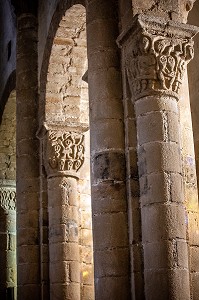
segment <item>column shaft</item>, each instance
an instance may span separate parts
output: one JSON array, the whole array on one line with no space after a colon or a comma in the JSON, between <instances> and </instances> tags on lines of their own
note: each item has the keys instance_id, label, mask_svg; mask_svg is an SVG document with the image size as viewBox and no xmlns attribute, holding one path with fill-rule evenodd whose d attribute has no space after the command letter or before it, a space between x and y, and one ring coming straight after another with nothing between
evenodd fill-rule
<instances>
[{"instance_id":1,"label":"column shaft","mask_svg":"<svg viewBox=\"0 0 199 300\"><path fill-rule=\"evenodd\" d=\"M138 161L140 181L142 228L142 241L144 252L144 263L145 293L146 299L184 299L190 299L188 259L188 250L186 236L186 220L187 216L184 204L184 198L182 186L182 174L179 133L179 119L177 103L176 99L172 97L156 96L148 96L140 99L135 102L136 117L137 121L138 145Z\"/></svg>"},{"instance_id":2,"label":"column shaft","mask_svg":"<svg viewBox=\"0 0 199 300\"><path fill-rule=\"evenodd\" d=\"M87 8L88 66L88 76L90 108L91 157L91 191L93 222L94 258L95 286L95 300L116 299L130 299L130 274L128 229L126 189L125 183L126 175L125 168L124 133L122 94L120 64L116 42L118 21L115 15L117 8L115 1L89 1Z\"/></svg>"},{"instance_id":3,"label":"column shaft","mask_svg":"<svg viewBox=\"0 0 199 300\"><path fill-rule=\"evenodd\" d=\"M4 180L0 187L0 241L1 239L0 248L1 271L0 274L0 298L7 300L16 300L16 287L17 283L16 278L17 273L16 272L16 192L15 183L10 180Z\"/></svg>"},{"instance_id":4,"label":"column shaft","mask_svg":"<svg viewBox=\"0 0 199 300\"><path fill-rule=\"evenodd\" d=\"M130 93L136 116L138 162L139 176L142 237L142 242L144 261L144 275L145 299L166 299L177 299L190 300L189 265L187 230L187 213L184 203L180 131L178 101L180 101L179 92L186 66L193 57L193 43L192 38L197 31L197 28L182 24L170 22L146 15L138 15L134 19L130 28L119 36L118 43L123 47L123 61L125 68L124 80L127 79L126 86ZM176 33L171 36L171 32Z\"/></svg>"},{"instance_id":5,"label":"column shaft","mask_svg":"<svg viewBox=\"0 0 199 300\"><path fill-rule=\"evenodd\" d=\"M56 299L65 300L80 300L80 266L78 237L79 225L78 197L77 190L77 179L70 177L53 177L48 179L48 201L49 223L49 246L50 268L50 299L52 300Z\"/></svg>"},{"instance_id":6,"label":"column shaft","mask_svg":"<svg viewBox=\"0 0 199 300\"><path fill-rule=\"evenodd\" d=\"M37 63L37 20L35 16L31 14L23 14L18 17L17 34L17 81L16 85L17 99L17 117L16 133L17 155L16 167L17 189L17 249L18 271L18 299L40 299L40 270L39 245L40 241L39 234L39 141L36 137L36 132L38 128L37 117L37 100L38 94Z\"/></svg>"}]
</instances>

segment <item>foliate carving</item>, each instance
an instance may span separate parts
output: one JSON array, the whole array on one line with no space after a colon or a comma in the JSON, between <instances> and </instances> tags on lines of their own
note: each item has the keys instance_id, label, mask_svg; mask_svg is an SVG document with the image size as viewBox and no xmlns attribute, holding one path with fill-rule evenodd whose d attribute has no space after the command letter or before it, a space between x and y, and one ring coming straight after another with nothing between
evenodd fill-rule
<instances>
[{"instance_id":1,"label":"foliate carving","mask_svg":"<svg viewBox=\"0 0 199 300\"><path fill-rule=\"evenodd\" d=\"M5 210L16 210L16 193L15 189L8 187L0 187L0 207L4 209Z\"/></svg>"},{"instance_id":2,"label":"foliate carving","mask_svg":"<svg viewBox=\"0 0 199 300\"><path fill-rule=\"evenodd\" d=\"M80 133L72 132L67 132L61 133L57 131L52 131L49 132L50 149L49 150L49 159L48 161L51 168L60 171L70 171L72 170L77 172L81 167L83 165L84 159L84 151L85 149L83 144L84 142L84 135Z\"/></svg>"},{"instance_id":3,"label":"foliate carving","mask_svg":"<svg viewBox=\"0 0 199 300\"><path fill-rule=\"evenodd\" d=\"M157 36L146 32L143 32L134 37L134 41L131 47L132 51L129 53L126 66L128 78L130 84L132 88L132 91L136 97L139 97L146 93L154 91L178 93L180 85L182 82L184 72L187 64L193 57L193 41L190 39L185 39L161 36Z\"/></svg>"}]
</instances>

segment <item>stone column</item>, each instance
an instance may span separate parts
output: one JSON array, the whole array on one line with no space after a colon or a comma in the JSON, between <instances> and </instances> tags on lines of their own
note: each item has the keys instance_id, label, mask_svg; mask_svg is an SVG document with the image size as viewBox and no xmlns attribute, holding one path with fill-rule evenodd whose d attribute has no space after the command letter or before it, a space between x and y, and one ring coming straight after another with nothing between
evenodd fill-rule
<instances>
[{"instance_id":1,"label":"stone column","mask_svg":"<svg viewBox=\"0 0 199 300\"><path fill-rule=\"evenodd\" d=\"M142 239L144 262L145 299L181 299L186 300L190 298L188 247L186 234L187 224L187 213L185 208L182 181L182 161L180 147L180 130L178 105L180 84L187 64L193 56L193 43L192 38L197 31L195 27L169 22L156 18L140 15L133 20L132 25L127 32L122 33L118 40L122 48L123 61L126 72L128 84L130 88L135 109L136 117L138 145L137 144L140 191L140 200L142 223Z\"/></svg>"},{"instance_id":2,"label":"stone column","mask_svg":"<svg viewBox=\"0 0 199 300\"><path fill-rule=\"evenodd\" d=\"M116 13L118 9L116 1L98 0L88 1L87 12L87 30L88 52L88 77L89 91L90 113L91 155L91 197L92 201L93 229L94 262L95 282L95 300L117 299L124 300L129 299L130 295L130 273L128 228L127 205L127 201L125 181L126 177L125 166L124 133L121 74L119 55L116 40L118 33L118 21L116 17Z\"/></svg>"},{"instance_id":3,"label":"stone column","mask_svg":"<svg viewBox=\"0 0 199 300\"><path fill-rule=\"evenodd\" d=\"M0 280L0 299L11 300L16 300L16 284L17 286L16 277L16 217L16 189L15 185L16 185L15 181L9 180L1 180L0 183L0 259L1 263Z\"/></svg>"},{"instance_id":4,"label":"stone column","mask_svg":"<svg viewBox=\"0 0 199 300\"><path fill-rule=\"evenodd\" d=\"M50 289L50 299L71 300L80 300L80 274L79 231L79 211L78 186L79 170L83 164L84 160L84 134L78 131L75 132L68 129L53 129L47 131L43 139L44 155L45 166L47 174L48 190L48 203L49 225L49 267Z\"/></svg>"},{"instance_id":5,"label":"stone column","mask_svg":"<svg viewBox=\"0 0 199 300\"><path fill-rule=\"evenodd\" d=\"M40 258L39 212L39 141L36 136L38 125L37 116L38 104L37 100L38 96L38 81L37 66L38 62L37 47L37 19L32 13L22 13L17 20L17 61L16 72L17 76L16 89L17 108L16 117L16 140L17 152L16 163L17 195L17 234L18 288L18 300L25 299L32 299L36 300L40 299Z\"/></svg>"}]
</instances>

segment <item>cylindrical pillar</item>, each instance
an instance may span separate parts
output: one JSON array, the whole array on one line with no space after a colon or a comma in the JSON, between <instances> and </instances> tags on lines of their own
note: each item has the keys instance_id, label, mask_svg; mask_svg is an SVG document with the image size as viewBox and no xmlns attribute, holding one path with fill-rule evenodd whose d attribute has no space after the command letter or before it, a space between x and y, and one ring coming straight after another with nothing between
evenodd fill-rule
<instances>
[{"instance_id":1,"label":"cylindrical pillar","mask_svg":"<svg viewBox=\"0 0 199 300\"><path fill-rule=\"evenodd\" d=\"M127 207L127 202L125 181L126 177L125 166L124 131L122 95L120 63L116 41L118 33L118 20L115 13L118 10L116 1L101 1L96 0L88 2L87 9L87 30L88 52L88 75L90 110L91 159L91 190L93 225L94 268L95 278L95 300L117 299L124 300L130 299L130 270L129 249Z\"/></svg>"},{"instance_id":2,"label":"cylindrical pillar","mask_svg":"<svg viewBox=\"0 0 199 300\"><path fill-rule=\"evenodd\" d=\"M0 246L0 258L1 262L0 283L0 299L11 300L16 300L16 287L17 283L16 276L17 276L16 269L16 192L15 181L9 180L2 180L0 183L0 241L1 239Z\"/></svg>"},{"instance_id":3,"label":"cylindrical pillar","mask_svg":"<svg viewBox=\"0 0 199 300\"><path fill-rule=\"evenodd\" d=\"M187 221L187 213L184 203L182 176L182 158L181 154L179 113L178 109L179 91L186 65L193 56L193 45L192 38L196 32L196 28L191 27L150 17L142 15L135 17L131 28L120 36L118 40L123 49L123 62L125 66L127 75L126 79L132 95L132 100L135 108L137 133L138 166L139 170L142 241L144 260L145 299L181 299L190 300L189 265L188 244L186 235ZM175 36L169 34L175 31Z\"/></svg>"},{"instance_id":4,"label":"cylindrical pillar","mask_svg":"<svg viewBox=\"0 0 199 300\"><path fill-rule=\"evenodd\" d=\"M79 174L78 171L81 167L84 161L84 135L81 133L68 131L63 129L61 130L49 130L45 136L43 141L44 147L44 161L47 174L48 196L49 241L49 267L50 289L50 299L71 300L80 300L80 268L79 235L79 206L78 183Z\"/></svg>"},{"instance_id":5,"label":"cylindrical pillar","mask_svg":"<svg viewBox=\"0 0 199 300\"><path fill-rule=\"evenodd\" d=\"M17 60L16 75L17 79L16 86L17 99L16 128L16 134L17 156L16 160L17 200L17 259L18 267L18 300L25 299L40 300L40 258L39 211L39 141L36 137L36 133L38 128L37 116L38 102L37 104L38 90L37 65L38 64L37 45L37 19L32 13L24 13L19 16L17 22Z\"/></svg>"},{"instance_id":6,"label":"cylindrical pillar","mask_svg":"<svg viewBox=\"0 0 199 300\"><path fill-rule=\"evenodd\" d=\"M62 176L60 177L52 177L48 178L48 202L49 224L49 250L50 268L49 272L50 282L50 299L52 300L56 299L65 300L80 300L80 265L78 236L79 226L79 215L77 189L77 179L72 177Z\"/></svg>"}]
</instances>

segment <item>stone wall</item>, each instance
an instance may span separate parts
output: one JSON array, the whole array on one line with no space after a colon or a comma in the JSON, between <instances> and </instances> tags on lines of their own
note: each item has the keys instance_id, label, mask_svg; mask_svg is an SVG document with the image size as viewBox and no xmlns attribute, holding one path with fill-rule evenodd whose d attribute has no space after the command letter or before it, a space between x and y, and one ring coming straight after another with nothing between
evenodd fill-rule
<instances>
[{"instance_id":1,"label":"stone wall","mask_svg":"<svg viewBox=\"0 0 199 300\"><path fill-rule=\"evenodd\" d=\"M16 269L17 265L16 260L16 91L12 91L5 107L0 128L0 138L1 142L0 147L0 237L1 241L0 246L0 259L2 263L0 275L0 297L3 299L16 299L17 274Z\"/></svg>"}]
</instances>

